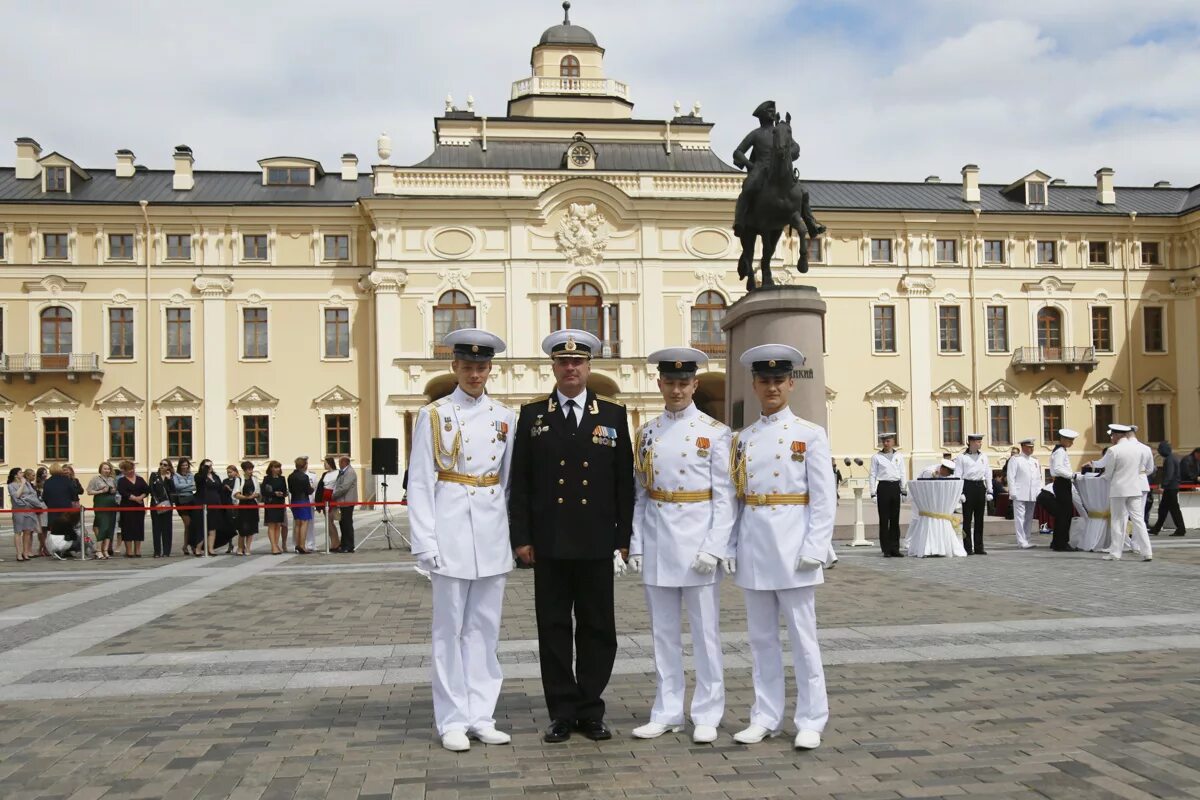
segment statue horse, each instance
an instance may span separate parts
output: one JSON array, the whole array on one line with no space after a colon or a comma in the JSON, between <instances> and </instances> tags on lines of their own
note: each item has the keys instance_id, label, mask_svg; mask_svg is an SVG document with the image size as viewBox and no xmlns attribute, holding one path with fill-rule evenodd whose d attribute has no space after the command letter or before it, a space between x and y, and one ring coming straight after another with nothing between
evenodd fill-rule
<instances>
[{"instance_id":1,"label":"statue horse","mask_svg":"<svg viewBox=\"0 0 1200 800\"><path fill-rule=\"evenodd\" d=\"M789 226L799 235L799 257L797 267L800 273L806 273L809 267L808 240L822 233L826 228L813 220L809 206L808 194L791 165L791 158L794 142L789 112L784 119L777 119L772 132L772 145L766 165L765 179L757 196L753 197L745 218L745 222L737 232L743 250L738 263L738 275L747 281L747 291L756 289L753 263L756 239L761 238L763 245L760 265L762 287L774 285L770 263L785 227Z\"/></svg>"}]
</instances>

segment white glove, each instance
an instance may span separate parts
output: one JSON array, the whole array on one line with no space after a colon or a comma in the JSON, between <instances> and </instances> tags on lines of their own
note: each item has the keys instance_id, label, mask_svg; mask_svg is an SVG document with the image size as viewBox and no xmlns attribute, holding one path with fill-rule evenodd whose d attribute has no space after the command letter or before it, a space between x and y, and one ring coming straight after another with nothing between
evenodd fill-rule
<instances>
[{"instance_id":1,"label":"white glove","mask_svg":"<svg viewBox=\"0 0 1200 800\"><path fill-rule=\"evenodd\" d=\"M810 571L823 566L823 561L806 556L800 556L797 560L795 567L795 571Z\"/></svg>"},{"instance_id":2,"label":"white glove","mask_svg":"<svg viewBox=\"0 0 1200 800\"><path fill-rule=\"evenodd\" d=\"M639 554L629 556L628 565L629 571L634 574L639 574L642 572L643 564L643 556Z\"/></svg>"},{"instance_id":3,"label":"white glove","mask_svg":"<svg viewBox=\"0 0 1200 800\"><path fill-rule=\"evenodd\" d=\"M966 497L965 499L965 494L961 494L959 500L959 504L961 505L965 503Z\"/></svg>"},{"instance_id":4,"label":"white glove","mask_svg":"<svg viewBox=\"0 0 1200 800\"><path fill-rule=\"evenodd\" d=\"M619 550L614 550L613 567L614 576L619 577L625 575L627 571L627 567L626 563L622 557Z\"/></svg>"},{"instance_id":5,"label":"white glove","mask_svg":"<svg viewBox=\"0 0 1200 800\"><path fill-rule=\"evenodd\" d=\"M723 560L724 568L726 572L730 575L736 574L737 568L737 562L736 557L732 556Z\"/></svg>"},{"instance_id":6,"label":"white glove","mask_svg":"<svg viewBox=\"0 0 1200 800\"><path fill-rule=\"evenodd\" d=\"M987 494L986 495L986 501L991 503L994 499L993 494L989 493Z\"/></svg>"},{"instance_id":7,"label":"white glove","mask_svg":"<svg viewBox=\"0 0 1200 800\"><path fill-rule=\"evenodd\" d=\"M440 558L437 552L424 552L416 555L418 567L426 572L432 572L440 567Z\"/></svg>"},{"instance_id":8,"label":"white glove","mask_svg":"<svg viewBox=\"0 0 1200 800\"><path fill-rule=\"evenodd\" d=\"M691 566L691 569L702 575L709 575L714 572L719 561L717 557L705 552L699 552Z\"/></svg>"}]
</instances>

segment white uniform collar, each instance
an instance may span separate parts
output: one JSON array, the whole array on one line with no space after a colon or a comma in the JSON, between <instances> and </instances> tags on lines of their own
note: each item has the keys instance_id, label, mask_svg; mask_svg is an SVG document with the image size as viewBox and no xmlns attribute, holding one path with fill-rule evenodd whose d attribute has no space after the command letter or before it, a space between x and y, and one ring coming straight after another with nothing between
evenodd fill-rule
<instances>
[{"instance_id":1,"label":"white uniform collar","mask_svg":"<svg viewBox=\"0 0 1200 800\"><path fill-rule=\"evenodd\" d=\"M678 412L674 412L664 409L662 418L667 421L683 421L691 418L699 414L699 410L694 403L690 403L687 407Z\"/></svg>"},{"instance_id":2,"label":"white uniform collar","mask_svg":"<svg viewBox=\"0 0 1200 800\"><path fill-rule=\"evenodd\" d=\"M780 422L784 422L790 420L795 416L788 405L775 414L770 415L760 414L760 422L768 425Z\"/></svg>"},{"instance_id":3,"label":"white uniform collar","mask_svg":"<svg viewBox=\"0 0 1200 800\"><path fill-rule=\"evenodd\" d=\"M473 408L479 405L487 399L487 394L485 390L478 398L473 397L467 393L460 387L456 386L451 395L452 402L458 407Z\"/></svg>"},{"instance_id":4,"label":"white uniform collar","mask_svg":"<svg viewBox=\"0 0 1200 800\"><path fill-rule=\"evenodd\" d=\"M582 410L586 403L587 388L585 387L578 395L572 398L567 396L560 390L556 388L555 393L559 403L560 408L565 408L568 400L574 400L577 408Z\"/></svg>"}]
</instances>

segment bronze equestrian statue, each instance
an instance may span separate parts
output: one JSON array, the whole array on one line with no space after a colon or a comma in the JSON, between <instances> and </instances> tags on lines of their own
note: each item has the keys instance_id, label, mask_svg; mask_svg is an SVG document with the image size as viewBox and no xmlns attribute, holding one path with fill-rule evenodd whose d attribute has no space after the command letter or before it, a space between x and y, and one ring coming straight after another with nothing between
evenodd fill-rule
<instances>
[{"instance_id":1,"label":"bronze equestrian statue","mask_svg":"<svg viewBox=\"0 0 1200 800\"><path fill-rule=\"evenodd\" d=\"M753 261L756 237L763 240L763 252L761 261L762 287L774 285L769 264L785 227L790 226L800 235L798 271L808 272L808 239L818 236L827 229L813 218L808 195L792 165L799 157L799 147L792 135L790 112L784 119L779 118L774 101L764 101L753 112L760 122L760 127L746 136L734 152L733 161L737 167L750 169L735 208L734 233L743 245L738 264L738 276L746 280L748 291L756 288Z\"/></svg>"}]
</instances>

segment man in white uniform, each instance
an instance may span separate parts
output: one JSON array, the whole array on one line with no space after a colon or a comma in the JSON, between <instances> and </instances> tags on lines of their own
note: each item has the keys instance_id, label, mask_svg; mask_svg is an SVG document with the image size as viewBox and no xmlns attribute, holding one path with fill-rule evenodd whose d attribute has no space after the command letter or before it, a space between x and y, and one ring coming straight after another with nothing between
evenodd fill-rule
<instances>
[{"instance_id":1,"label":"man in white uniform","mask_svg":"<svg viewBox=\"0 0 1200 800\"><path fill-rule=\"evenodd\" d=\"M896 435L893 431L880 434L881 450L872 456L868 477L870 497L877 500L880 546L884 557L901 557L899 520L901 501L901 496L907 494L906 474L904 457L895 451Z\"/></svg>"},{"instance_id":2,"label":"man in white uniform","mask_svg":"<svg viewBox=\"0 0 1200 800\"><path fill-rule=\"evenodd\" d=\"M432 688L436 726L444 748L454 751L469 750L471 736L487 744L507 744L511 737L495 728L494 712L503 679L496 654L506 576L513 566L507 511L508 480L516 418L513 411L486 395L485 388L494 354L505 351L505 342L495 335L478 329L461 329L448 334L442 343L453 347L452 369L459 384L451 394L422 408L415 421L409 465L408 504L413 552L421 568L431 573L433 610L433 659Z\"/></svg>"},{"instance_id":3,"label":"man in white uniform","mask_svg":"<svg viewBox=\"0 0 1200 800\"><path fill-rule=\"evenodd\" d=\"M634 462L637 479L629 564L633 572L642 572L654 639L657 691L649 722L633 730L634 737L649 739L680 730L684 717L685 686L680 604L687 604L697 680L691 706L694 742L711 743L717 739L717 728L724 713L724 691L719 620L719 560L726 555L733 524L735 492L728 470L732 430L698 409L693 401L698 366L708 362L707 354L692 348L669 348L650 354L649 361L659 369L658 385L665 403L665 413L640 427L634 441Z\"/></svg>"},{"instance_id":4,"label":"man in white uniform","mask_svg":"<svg viewBox=\"0 0 1200 800\"><path fill-rule=\"evenodd\" d=\"M794 719L798 731L793 744L798 749L818 748L829 713L822 661L816 633L815 587L823 582L823 562L829 550L836 508L836 489L830 464L830 446L825 429L794 414L786 403L794 385L793 366L804 364L804 357L797 349L781 344L763 344L743 352L739 361L753 371L753 390L763 411L759 419L735 436L730 470L740 500L727 568L744 591L755 694L749 726L733 736L740 743L751 744L779 734L785 709L785 687L779 624L781 612L789 632L798 694Z\"/></svg>"},{"instance_id":5,"label":"man in white uniform","mask_svg":"<svg viewBox=\"0 0 1200 800\"><path fill-rule=\"evenodd\" d=\"M1029 530L1033 520L1037 497L1043 486L1042 468L1034 455L1034 438L1028 438L1020 440L1021 452L1009 459L1007 467L1007 479L1010 498L1013 506L1015 531L1018 545L1024 550L1036 546L1029 538Z\"/></svg>"},{"instance_id":6,"label":"man in white uniform","mask_svg":"<svg viewBox=\"0 0 1200 800\"><path fill-rule=\"evenodd\" d=\"M954 475L964 480L963 493L963 544L968 555L987 555L983 542L984 518L988 501L992 501L991 470L987 455L981 452L983 434L973 433L968 435L967 451L956 456Z\"/></svg>"},{"instance_id":7,"label":"man in white uniform","mask_svg":"<svg viewBox=\"0 0 1200 800\"><path fill-rule=\"evenodd\" d=\"M1074 473L1070 463L1069 450L1078 436L1077 432L1068 428L1063 428L1058 431L1059 441L1052 452L1050 460L1050 470L1055 501L1054 510L1054 524L1051 550L1069 552L1076 550L1069 542L1071 522L1073 518L1074 506L1072 492Z\"/></svg>"},{"instance_id":8,"label":"man in white uniform","mask_svg":"<svg viewBox=\"0 0 1200 800\"><path fill-rule=\"evenodd\" d=\"M1141 483L1143 490L1143 518L1149 528L1150 504L1150 477L1156 470L1154 452L1150 447L1139 440L1136 435L1138 429L1137 425L1132 425L1125 437L1135 443L1141 455L1141 466L1142 474Z\"/></svg>"},{"instance_id":9,"label":"man in white uniform","mask_svg":"<svg viewBox=\"0 0 1200 800\"><path fill-rule=\"evenodd\" d=\"M1124 545L1126 525L1132 524L1134 550L1141 554L1141 561L1152 561L1152 550L1144 515L1143 482L1145 478L1144 456L1141 445L1136 439L1126 438L1111 447L1106 454L1106 475L1109 481L1110 525L1110 535L1109 550L1102 560L1111 561L1120 559Z\"/></svg>"}]
</instances>

